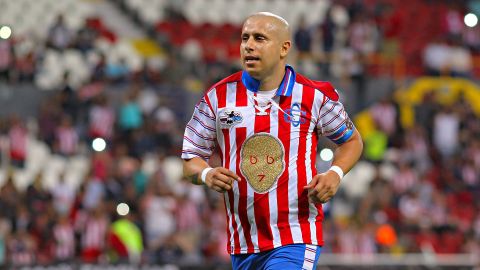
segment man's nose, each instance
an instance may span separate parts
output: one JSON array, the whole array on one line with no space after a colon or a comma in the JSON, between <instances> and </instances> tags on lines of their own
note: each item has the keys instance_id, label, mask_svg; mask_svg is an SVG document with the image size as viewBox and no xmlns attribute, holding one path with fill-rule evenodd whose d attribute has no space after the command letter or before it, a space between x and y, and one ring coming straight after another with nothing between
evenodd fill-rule
<instances>
[{"instance_id":1,"label":"man's nose","mask_svg":"<svg viewBox=\"0 0 480 270\"><path fill-rule=\"evenodd\" d=\"M245 46L244 46L246 51L252 51L254 47L254 42L253 38L249 38L249 39L245 41Z\"/></svg>"}]
</instances>

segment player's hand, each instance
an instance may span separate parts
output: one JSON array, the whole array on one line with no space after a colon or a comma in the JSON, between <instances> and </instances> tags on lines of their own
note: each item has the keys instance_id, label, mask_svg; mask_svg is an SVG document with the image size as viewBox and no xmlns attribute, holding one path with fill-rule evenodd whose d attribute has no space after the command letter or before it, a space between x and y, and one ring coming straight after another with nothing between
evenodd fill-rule
<instances>
[{"instance_id":1,"label":"player's hand","mask_svg":"<svg viewBox=\"0 0 480 270\"><path fill-rule=\"evenodd\" d=\"M241 181L240 177L233 172L223 167L216 167L208 172L206 176L205 182L208 187L218 192L224 192L232 189L234 181Z\"/></svg>"},{"instance_id":2,"label":"player's hand","mask_svg":"<svg viewBox=\"0 0 480 270\"><path fill-rule=\"evenodd\" d=\"M315 175L312 180L308 185L303 188L308 190L308 196L311 201L315 203L325 203L329 201L336 193L340 185L340 180L341 180L339 175L333 171L327 171L327 172Z\"/></svg>"}]
</instances>

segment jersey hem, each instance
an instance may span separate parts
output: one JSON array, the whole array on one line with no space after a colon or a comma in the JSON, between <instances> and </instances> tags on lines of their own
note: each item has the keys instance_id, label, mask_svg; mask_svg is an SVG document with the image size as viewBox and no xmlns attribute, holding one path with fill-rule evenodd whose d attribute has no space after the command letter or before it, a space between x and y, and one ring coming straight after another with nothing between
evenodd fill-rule
<instances>
[{"instance_id":1,"label":"jersey hem","mask_svg":"<svg viewBox=\"0 0 480 270\"><path fill-rule=\"evenodd\" d=\"M253 252L248 252L248 248L242 249L237 249L232 252L228 247L227 252L231 255L249 254L253 254L272 250L279 247L294 244L303 244L316 245L322 247L323 247L324 243L324 241L320 241L320 242L315 241L305 242L301 241L295 242L295 241L290 243L284 244L277 246L271 245L263 247L256 249L255 248Z\"/></svg>"}]
</instances>

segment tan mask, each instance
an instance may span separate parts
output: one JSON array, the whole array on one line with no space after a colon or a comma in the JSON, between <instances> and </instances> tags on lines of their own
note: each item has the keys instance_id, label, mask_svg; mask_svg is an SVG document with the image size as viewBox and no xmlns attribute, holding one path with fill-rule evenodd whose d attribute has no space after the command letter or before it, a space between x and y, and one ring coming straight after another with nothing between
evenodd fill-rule
<instances>
[{"instance_id":1,"label":"tan mask","mask_svg":"<svg viewBox=\"0 0 480 270\"><path fill-rule=\"evenodd\" d=\"M284 152L284 148L280 140L267 133L257 133L246 139L242 146L241 153L241 172L246 178L248 182L256 192L261 193L267 192L279 178L285 169Z\"/></svg>"}]
</instances>

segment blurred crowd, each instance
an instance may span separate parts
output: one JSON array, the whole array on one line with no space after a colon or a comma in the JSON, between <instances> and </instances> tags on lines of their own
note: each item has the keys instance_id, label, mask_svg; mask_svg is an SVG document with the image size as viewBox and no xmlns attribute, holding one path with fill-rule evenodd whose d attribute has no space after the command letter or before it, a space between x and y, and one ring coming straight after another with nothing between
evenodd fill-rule
<instances>
[{"instance_id":1,"label":"blurred crowd","mask_svg":"<svg viewBox=\"0 0 480 270\"><path fill-rule=\"evenodd\" d=\"M182 181L180 154L184 125L192 108L184 107L189 96L199 94L188 90L201 90L238 67L238 63L216 59L205 61L201 58L188 56L195 47L179 48L168 46L168 39L157 38L169 50L164 68L156 69L146 64L135 72L120 62L113 65L102 58L90 67L91 80L81 86L72 85L69 72L65 72L61 83L50 98L41 101L34 125L14 114L0 117L0 146L3 164L8 164L5 180L0 189L0 264L8 263L12 265L50 264L60 262L126 262L194 264L227 262L224 203L222 196L201 186L195 186ZM294 31L295 63L299 70L317 79L338 78L354 84L359 98L356 110L368 110L377 128L365 137L365 151L363 159L351 173L356 179L344 185L366 184L362 191L345 185L326 207L324 252L369 254L423 252L480 254L480 206L477 199L480 188L480 121L467 100L460 98L450 106L441 105L432 91L415 110L415 124L410 129L401 126L399 105L389 96L372 104L365 103L366 80L372 75L369 65L373 55L380 52L386 58L396 59L402 50L401 28L405 20L392 5L373 5L367 9L358 1L338 1L346 3L331 7L320 25L310 26L301 20ZM78 32L71 32L60 17L51 27L46 42L40 46L21 46L21 40L0 40L0 82L14 86L19 83L34 81L46 50L74 50L84 54L94 49L94 44L102 34L97 31L93 21ZM472 76L471 52L477 53L480 42L464 28L458 17L459 7L454 5L449 10L445 26L436 40L425 48L425 72L432 75ZM25 189L15 184L15 174L27 167L29 140L35 140L47 146L52 155L67 159L79 156L88 157L88 170L80 182L74 185L65 178L69 171L61 171L52 186L45 185L47 175L38 172ZM95 138L103 138L107 145L105 151L94 151L90 145ZM456 50L459 70L447 65L449 50ZM219 164L219 156L214 156L211 164ZM181 20L176 14L172 14L172 20Z\"/></svg>"},{"instance_id":2,"label":"blurred crowd","mask_svg":"<svg viewBox=\"0 0 480 270\"><path fill-rule=\"evenodd\" d=\"M402 128L399 120L400 114L397 103L387 99L379 101L368 109L377 128L367 136L364 136L365 146L364 158L351 173L353 178L346 183L329 208L331 218L326 219L325 234L328 239L324 249L328 252L369 254L376 253L423 253L427 254L464 253L478 255L480 251L480 208L477 200L480 184L480 123L478 115L474 114L470 103L461 98L453 104L443 105L436 99L435 90L424 96L423 101L415 109L415 124L409 128ZM358 190L362 184L364 189Z\"/></svg>"}]
</instances>

